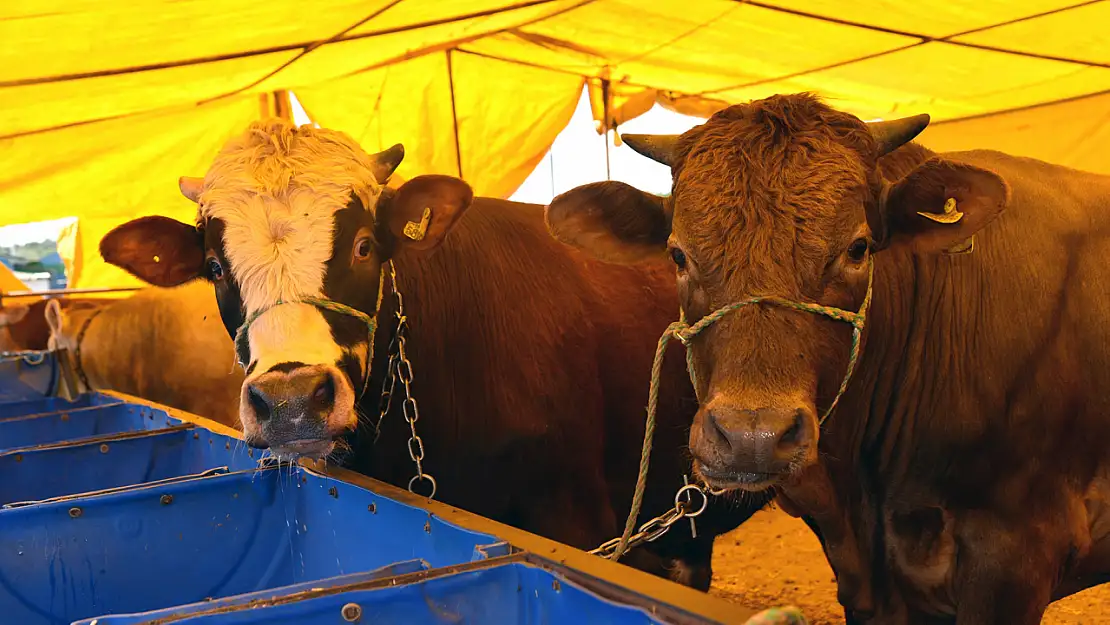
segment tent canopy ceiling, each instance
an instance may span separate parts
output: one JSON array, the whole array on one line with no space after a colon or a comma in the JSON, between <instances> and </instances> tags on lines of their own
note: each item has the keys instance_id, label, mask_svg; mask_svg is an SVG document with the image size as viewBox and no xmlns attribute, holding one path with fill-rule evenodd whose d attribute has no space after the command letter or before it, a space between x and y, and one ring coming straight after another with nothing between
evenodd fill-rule
<instances>
[{"instance_id":1,"label":"tent canopy ceiling","mask_svg":"<svg viewBox=\"0 0 1110 625\"><path fill-rule=\"evenodd\" d=\"M596 117L611 125L636 117L657 101L676 111L704 116L730 103L786 92L812 91L865 120L928 112L935 121L920 140L934 148L996 147L1096 171L1110 171L1110 164L1092 144L1103 134L1110 106L1110 0L923 0L919 2L794 0L324 0L308 5L287 0L197 0L106 3L89 0L24 0L0 6L0 215L2 224L72 215L100 225L86 233L85 256L96 263L94 235L137 214L187 215L193 208L175 193L178 174L199 175L221 143L261 113L259 94L293 89L315 122L348 132L372 151L403 141L409 154L400 176L435 172L462 175L482 194L507 196L523 181L569 118L583 83L589 84ZM84 272L82 281L122 280L123 274Z\"/></svg>"}]
</instances>

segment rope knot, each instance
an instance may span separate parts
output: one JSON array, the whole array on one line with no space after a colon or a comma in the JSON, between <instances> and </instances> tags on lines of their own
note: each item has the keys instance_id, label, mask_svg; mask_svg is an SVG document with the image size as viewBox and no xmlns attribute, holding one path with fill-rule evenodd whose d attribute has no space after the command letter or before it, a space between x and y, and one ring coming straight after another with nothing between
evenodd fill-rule
<instances>
[{"instance_id":1,"label":"rope knot","mask_svg":"<svg viewBox=\"0 0 1110 625\"><path fill-rule=\"evenodd\" d=\"M685 346L688 346L690 341L693 339L696 333L691 332L691 327L684 321L680 320L671 323L666 330L665 334L672 336Z\"/></svg>"}]
</instances>

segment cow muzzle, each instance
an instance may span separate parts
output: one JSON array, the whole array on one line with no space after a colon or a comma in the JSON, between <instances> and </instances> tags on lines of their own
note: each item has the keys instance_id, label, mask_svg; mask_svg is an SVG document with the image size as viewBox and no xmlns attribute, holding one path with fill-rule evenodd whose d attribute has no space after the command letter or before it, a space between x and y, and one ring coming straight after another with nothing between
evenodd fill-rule
<instances>
[{"instance_id":1,"label":"cow muzzle","mask_svg":"<svg viewBox=\"0 0 1110 625\"><path fill-rule=\"evenodd\" d=\"M276 367L245 382L242 390L240 413L245 439L250 446L258 448L269 448L276 457L293 459L299 457L321 458L333 451L335 439L355 426L354 394L349 380L338 367L331 365L300 365L292 368Z\"/></svg>"},{"instance_id":2,"label":"cow muzzle","mask_svg":"<svg viewBox=\"0 0 1110 625\"><path fill-rule=\"evenodd\" d=\"M812 453L817 436L815 415L812 407L788 403L782 406L751 409L720 401L714 401L706 405L697 415L691 438L691 447L697 471L709 486L716 489L740 489L750 491L760 491L771 487L804 466Z\"/></svg>"}]
</instances>

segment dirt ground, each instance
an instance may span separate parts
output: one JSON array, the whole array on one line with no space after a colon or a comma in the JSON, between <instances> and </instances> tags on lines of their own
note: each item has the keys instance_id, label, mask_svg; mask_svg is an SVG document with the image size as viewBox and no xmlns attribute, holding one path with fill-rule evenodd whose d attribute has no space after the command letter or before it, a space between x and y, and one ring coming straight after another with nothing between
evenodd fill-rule
<instances>
[{"instance_id":1,"label":"dirt ground","mask_svg":"<svg viewBox=\"0 0 1110 625\"><path fill-rule=\"evenodd\" d=\"M714 581L711 593L754 609L793 604L800 608L813 625L844 625L843 615L836 598L836 588L832 573L817 540L803 522L777 509L761 511L738 529L717 539L714 560ZM1046 625L1110 625L1110 583L1072 596L1051 605L1042 622Z\"/></svg>"}]
</instances>

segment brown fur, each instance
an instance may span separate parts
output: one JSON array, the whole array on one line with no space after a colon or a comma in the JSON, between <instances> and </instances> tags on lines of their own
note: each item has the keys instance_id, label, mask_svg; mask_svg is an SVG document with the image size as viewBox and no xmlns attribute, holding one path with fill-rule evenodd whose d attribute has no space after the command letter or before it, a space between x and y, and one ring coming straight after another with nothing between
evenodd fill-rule
<instances>
[{"instance_id":1,"label":"brown fur","mask_svg":"<svg viewBox=\"0 0 1110 625\"><path fill-rule=\"evenodd\" d=\"M408 348L414 372L413 391L421 409L418 428L426 446L425 468L437 478L442 500L587 550L619 534L630 504L637 473L654 340L678 314L669 267L661 263L639 269L598 262L552 240L545 231L538 206L479 198L434 253L402 253L395 261L411 330ZM690 462L684 450L688 425L696 407L679 352L666 358L667 384L662 388L655 447L641 522L669 508ZM387 282L374 362L363 430L355 443L354 466L364 473L404 485L415 471L405 447L410 431L395 400L393 412L384 419L381 439L371 448L374 414L395 308ZM683 582L707 590L713 537L737 526L766 501L751 497L747 505L718 500L698 521L698 539L691 542L688 527L676 527L667 537L627 555L628 562L665 577L669 560L676 558L695 571ZM664 558L655 564L646 554Z\"/></svg>"},{"instance_id":2,"label":"brown fur","mask_svg":"<svg viewBox=\"0 0 1110 625\"><path fill-rule=\"evenodd\" d=\"M235 364L233 346L221 324L218 310L210 295L211 287L200 281L170 289L148 289L115 303L91 321L82 346L82 363L92 387L112 389L145 398L212 419L229 427L238 427L238 398L244 374ZM73 324L73 333L80 327Z\"/></svg>"},{"instance_id":3,"label":"brown fur","mask_svg":"<svg viewBox=\"0 0 1110 625\"><path fill-rule=\"evenodd\" d=\"M83 327L88 326L81 344L80 365L93 389L119 391L209 418L231 427L238 427L238 397L243 375L235 365L231 342L221 324L218 312L207 283L197 282L175 289L146 289L124 299L87 298L61 299L63 314L62 336L70 345L70 360L76 364L76 340ZM36 331L25 336L30 349L45 349L49 331L43 312L45 302L34 304L24 321ZM30 336L45 328L45 336Z\"/></svg>"},{"instance_id":4,"label":"brown fur","mask_svg":"<svg viewBox=\"0 0 1110 625\"><path fill-rule=\"evenodd\" d=\"M6 299L0 311L0 351L22 351L26 350L37 351L47 350L50 336L50 329L44 313L49 300L44 298L28 304L21 304L19 298ZM81 310L95 310L103 307L113 301L105 298L61 297L57 299L63 313L75 312Z\"/></svg>"},{"instance_id":5,"label":"brown fur","mask_svg":"<svg viewBox=\"0 0 1110 625\"><path fill-rule=\"evenodd\" d=\"M910 144L882 157L864 123L804 94L774 97L724 110L679 139L674 157L673 232L655 248L681 247L689 261L677 280L683 307L691 320L744 297L767 294L855 310L867 291L866 263L850 263L844 250L860 235L873 239L874 295L858 370L834 414L818 433L814 417L830 404L846 368L849 328L820 316L780 308L750 307L729 315L694 342L694 356L705 399L690 440L698 461L715 465L757 466L759 459L728 456L708 417L715 409L748 410L756 437L774 433L759 422L759 409L807 407L806 446L820 445L777 484L783 503L817 529L834 569L850 622L1038 623L1049 601L1110 579L1110 531L1107 526L1110 414L1110 280L1103 261L1110 252L1110 178L989 151L938 154ZM563 216L592 211L597 189L570 192L552 203ZM955 224L937 224L916 213L940 214L951 196L965 216ZM974 236L977 245L970 255L949 255L945 250ZM645 233L658 217L643 217ZM590 240L581 232L559 238ZM589 233L612 244L611 234Z\"/></svg>"},{"instance_id":6,"label":"brown fur","mask_svg":"<svg viewBox=\"0 0 1110 625\"><path fill-rule=\"evenodd\" d=\"M356 199L348 209L337 211L332 239L314 239L310 253L331 255L321 291L326 297L378 316L367 394L359 400L357 428L344 438L350 453L331 458L365 474L404 487L416 471L409 450L410 428L403 415L402 386L397 387L379 438L374 435L389 348L396 328L396 302L387 279L382 305L376 311L378 280L383 260L394 259L409 328L406 351L413 371L412 392L420 410L416 428L423 441L423 468L438 481L437 499L582 549L591 549L620 534L636 483L655 340L678 313L668 266L631 267L599 262L553 240L545 231L542 207L471 196L470 188L457 178L418 177L376 199L376 214L365 211ZM714 537L738 526L770 499L769 494L742 499L716 499L697 520L698 538L692 539L684 522L659 540L629 552L622 562L708 591ZM673 498L691 468L686 446L689 424L697 407L679 352L667 356L651 470L639 523L674 507ZM228 332L235 332L244 319L236 266L225 261L238 251L221 231L226 223L214 218L204 225L215 258L228 269L212 280ZM193 239L185 229L149 221L124 226L101 244L107 258L118 258L116 248L134 249L148 226L176 239L168 250ZM427 240L415 243L397 235L406 222L419 220L425 205L433 210ZM365 341L365 325L336 323L328 326L338 347ZM353 258L351 247L372 223L379 247L373 259ZM292 363L303 355L295 334L276 339L273 352ZM134 262L129 269L152 279L162 279L161 268ZM359 382L363 368L343 363L345 379ZM249 445L272 444L273 440L247 437ZM248 348L241 359L248 363L258 356ZM172 345L166 350L185 351L189 345Z\"/></svg>"}]
</instances>

